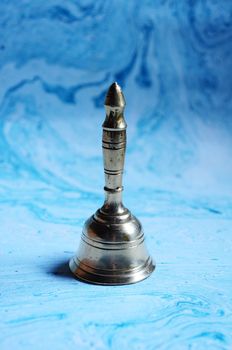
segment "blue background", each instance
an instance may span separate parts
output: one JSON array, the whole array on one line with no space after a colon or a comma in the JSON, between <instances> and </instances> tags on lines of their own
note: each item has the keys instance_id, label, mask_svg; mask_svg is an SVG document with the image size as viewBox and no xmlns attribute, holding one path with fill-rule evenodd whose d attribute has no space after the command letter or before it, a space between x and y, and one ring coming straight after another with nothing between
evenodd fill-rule
<instances>
[{"instance_id":1,"label":"blue background","mask_svg":"<svg viewBox=\"0 0 232 350\"><path fill-rule=\"evenodd\" d=\"M0 350L19 349L139 349L232 349L232 261L231 257L232 181L232 4L230 0L108 1L41 0L0 1L0 214L1 236L1 321ZM150 278L139 284L121 287L106 287L86 285L73 279L67 270L67 262L76 250L84 221L103 203L103 172L101 148L101 125L105 115L103 104L107 88L115 80L122 86L127 102L128 143L124 185L124 202L143 223L148 249L157 263L156 271Z\"/></svg>"}]
</instances>

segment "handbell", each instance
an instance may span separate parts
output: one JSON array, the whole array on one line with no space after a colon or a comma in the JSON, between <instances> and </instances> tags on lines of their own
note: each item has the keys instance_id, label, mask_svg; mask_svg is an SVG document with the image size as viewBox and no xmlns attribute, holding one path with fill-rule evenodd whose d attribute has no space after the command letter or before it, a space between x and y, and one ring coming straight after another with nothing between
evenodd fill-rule
<instances>
[{"instance_id":1,"label":"handbell","mask_svg":"<svg viewBox=\"0 0 232 350\"><path fill-rule=\"evenodd\" d=\"M78 252L70 261L69 265L71 270L76 277L81 280L89 283L105 285L120 285L134 283L142 280L146 278L151 274L155 267L145 245L144 239L144 235L141 224L122 203L122 190L123 192L122 179L126 147L126 124L124 116L125 99L119 85L115 82L109 88L105 101L106 117L102 126L103 130L102 143L104 163L105 183L105 201L102 207L86 221L84 227Z\"/></svg>"}]
</instances>

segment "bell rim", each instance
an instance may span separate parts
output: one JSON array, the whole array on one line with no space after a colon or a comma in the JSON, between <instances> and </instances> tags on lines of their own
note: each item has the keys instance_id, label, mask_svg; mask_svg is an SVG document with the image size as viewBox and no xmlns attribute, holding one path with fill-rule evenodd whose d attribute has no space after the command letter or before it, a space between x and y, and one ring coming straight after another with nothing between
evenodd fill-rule
<instances>
[{"instance_id":1,"label":"bell rim","mask_svg":"<svg viewBox=\"0 0 232 350\"><path fill-rule=\"evenodd\" d=\"M71 271L76 278L78 280L89 284L109 286L124 285L134 284L146 279L150 276L155 269L156 265L154 261L149 257L144 265L139 269L128 269L126 273L116 274L112 274L113 270L108 270L109 273L104 274L100 273L96 273L97 269L93 269L90 271L85 270L78 258L79 263L76 262L76 256L69 260L69 266Z\"/></svg>"}]
</instances>

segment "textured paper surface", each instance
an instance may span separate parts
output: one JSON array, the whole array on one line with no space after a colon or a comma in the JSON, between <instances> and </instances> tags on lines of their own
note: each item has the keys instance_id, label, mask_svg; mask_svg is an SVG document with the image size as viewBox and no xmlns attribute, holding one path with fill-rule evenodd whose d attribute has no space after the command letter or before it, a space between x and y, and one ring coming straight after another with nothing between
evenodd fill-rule
<instances>
[{"instance_id":1,"label":"textured paper surface","mask_svg":"<svg viewBox=\"0 0 232 350\"><path fill-rule=\"evenodd\" d=\"M61 1L10 1L0 1L0 214L1 236L1 319L0 350L19 349L100 349L193 349L232 349L231 297L232 293L231 227L232 209L232 130L231 119L232 63L231 58L232 44L231 1ZM128 142L124 183L124 203L142 221L149 251L157 263L157 268L150 278L139 284L121 287L106 287L86 285L73 279L67 269L67 262L76 250L84 221L103 203L103 173L101 147L101 125L104 119L104 95L109 85L115 80L122 86L127 102L125 114L128 125Z\"/></svg>"}]
</instances>

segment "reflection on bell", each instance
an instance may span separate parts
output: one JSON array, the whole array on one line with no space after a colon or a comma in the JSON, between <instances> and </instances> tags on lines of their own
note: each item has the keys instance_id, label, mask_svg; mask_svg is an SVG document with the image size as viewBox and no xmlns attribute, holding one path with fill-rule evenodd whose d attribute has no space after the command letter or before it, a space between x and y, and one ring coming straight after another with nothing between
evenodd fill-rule
<instances>
[{"instance_id":1,"label":"reflection on bell","mask_svg":"<svg viewBox=\"0 0 232 350\"><path fill-rule=\"evenodd\" d=\"M155 267L146 249L144 241L144 236L141 225L137 218L122 204L122 178L126 146L126 124L123 113L125 105L125 100L121 89L117 83L113 83L110 87L105 100L106 116L103 126L102 146L103 150L105 179L105 201L103 206L92 216L85 223L82 235L80 246L76 256L70 260L70 269L78 279L90 283L106 285L118 285L134 283L144 279L150 275Z\"/></svg>"}]
</instances>

